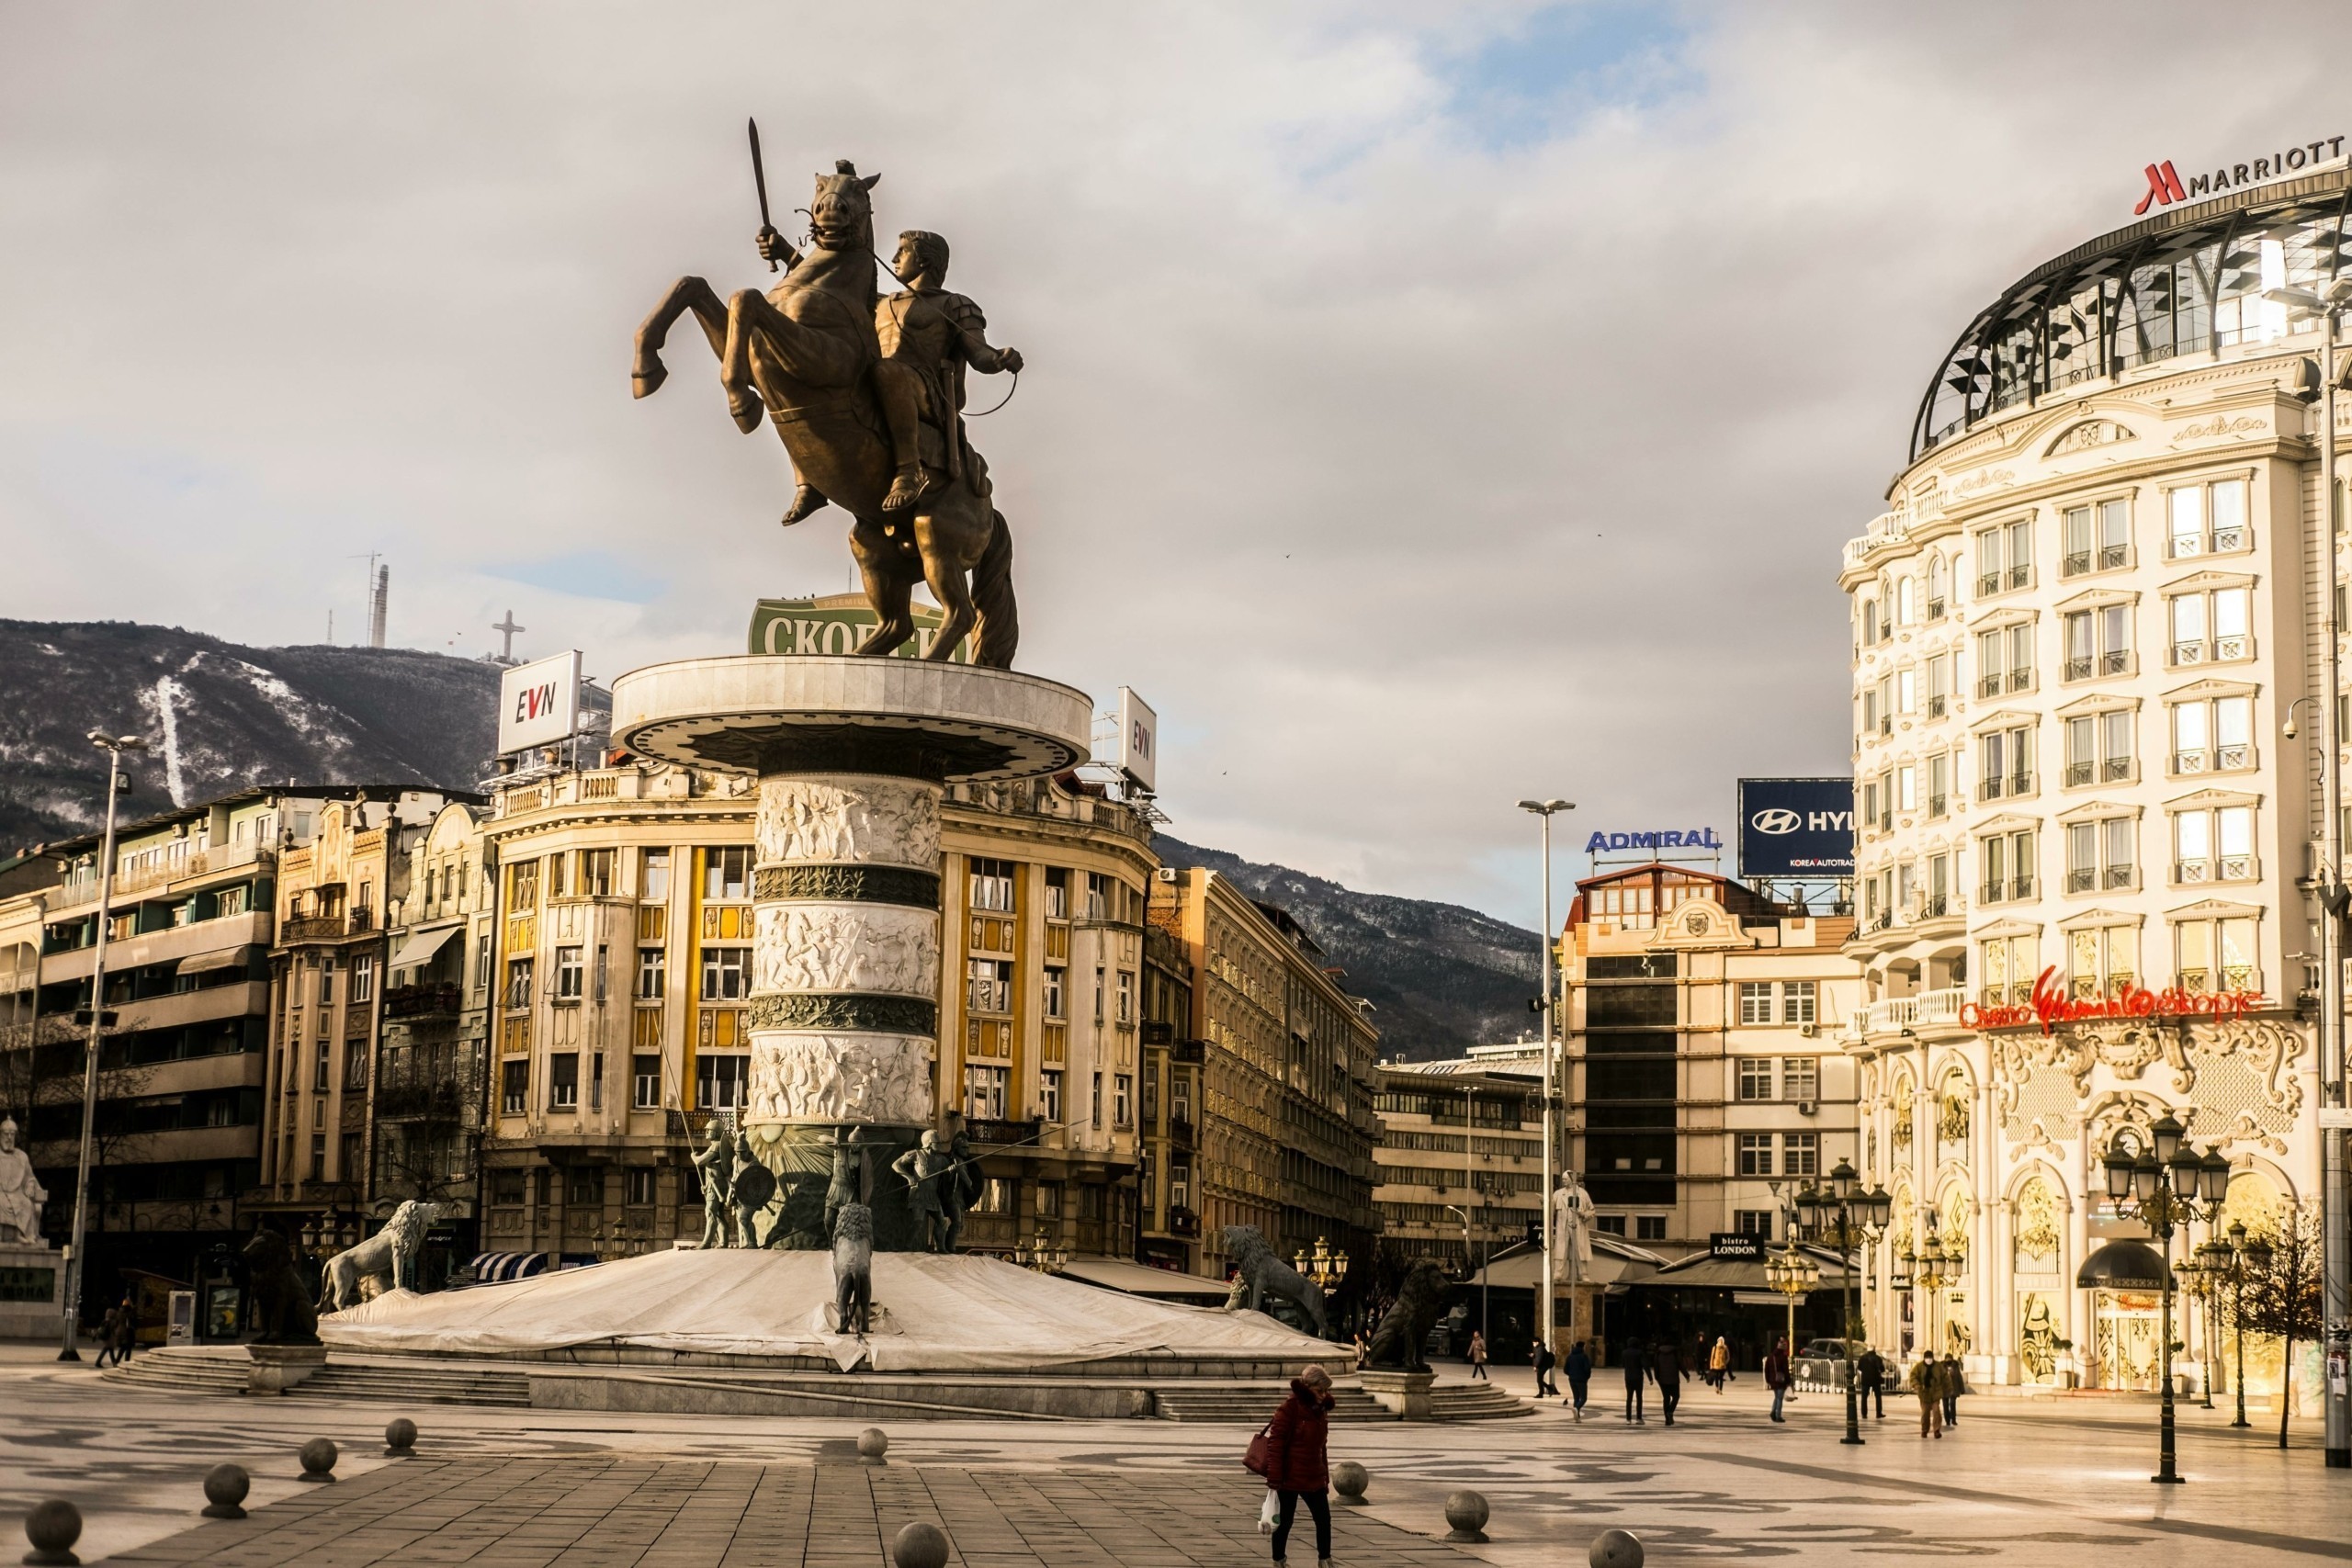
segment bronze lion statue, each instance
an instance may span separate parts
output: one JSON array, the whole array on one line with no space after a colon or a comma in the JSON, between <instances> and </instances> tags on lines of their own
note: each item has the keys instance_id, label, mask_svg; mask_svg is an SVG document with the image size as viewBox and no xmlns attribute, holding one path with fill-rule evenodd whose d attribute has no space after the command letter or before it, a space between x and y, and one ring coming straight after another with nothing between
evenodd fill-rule
<instances>
[{"instance_id":1,"label":"bronze lion statue","mask_svg":"<svg viewBox=\"0 0 2352 1568\"><path fill-rule=\"evenodd\" d=\"M1430 1371L1424 1357L1428 1338L1442 1309L1450 1281L1442 1266L1432 1258L1417 1258L1408 1272L1396 1301L1383 1317L1373 1337L1363 1365L1368 1369L1423 1372Z\"/></svg>"},{"instance_id":2,"label":"bronze lion statue","mask_svg":"<svg viewBox=\"0 0 2352 1568\"><path fill-rule=\"evenodd\" d=\"M282 1234L266 1227L257 1229L242 1250L246 1268L257 1343L272 1345L319 1345L317 1314L308 1289L296 1268L291 1246Z\"/></svg>"}]
</instances>

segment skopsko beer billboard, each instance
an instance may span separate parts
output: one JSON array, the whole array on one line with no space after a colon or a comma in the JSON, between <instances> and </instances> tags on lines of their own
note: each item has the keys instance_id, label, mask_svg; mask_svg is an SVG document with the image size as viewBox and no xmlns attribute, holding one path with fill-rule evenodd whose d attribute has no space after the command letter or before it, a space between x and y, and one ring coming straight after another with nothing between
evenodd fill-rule
<instances>
[{"instance_id":1,"label":"skopsko beer billboard","mask_svg":"<svg viewBox=\"0 0 2352 1568\"><path fill-rule=\"evenodd\" d=\"M748 651L754 655L852 655L879 619L861 594L845 593L820 597L757 600L749 630ZM895 656L912 659L930 651L944 616L937 607L916 604L911 611L916 626L915 636L897 649ZM963 641L951 655L952 661L969 663L969 639Z\"/></svg>"},{"instance_id":2,"label":"skopsko beer billboard","mask_svg":"<svg viewBox=\"0 0 2352 1568\"><path fill-rule=\"evenodd\" d=\"M1736 782L1739 804L1738 863L1743 876L1794 878L1846 877L1854 874L1855 807L1853 782L1849 777L1815 778L1742 779Z\"/></svg>"}]
</instances>

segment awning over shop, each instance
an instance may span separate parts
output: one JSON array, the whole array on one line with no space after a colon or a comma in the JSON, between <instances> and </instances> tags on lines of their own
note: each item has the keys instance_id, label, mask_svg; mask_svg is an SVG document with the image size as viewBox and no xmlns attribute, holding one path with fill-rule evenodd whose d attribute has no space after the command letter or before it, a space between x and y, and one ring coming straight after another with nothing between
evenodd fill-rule
<instances>
[{"instance_id":1,"label":"awning over shop","mask_svg":"<svg viewBox=\"0 0 2352 1568\"><path fill-rule=\"evenodd\" d=\"M1222 1304L1230 1290L1223 1281L1113 1258L1076 1258L1057 1271L1062 1276L1138 1297L1199 1303Z\"/></svg>"},{"instance_id":2,"label":"awning over shop","mask_svg":"<svg viewBox=\"0 0 2352 1568\"><path fill-rule=\"evenodd\" d=\"M1695 1289L1768 1293L1773 1302L1783 1299L1771 1287L1764 1257L1747 1258L1714 1256L1703 1251L1675 1261L1645 1277L1630 1281L1637 1289ZM1815 1291L1838 1291L1846 1287L1848 1277L1836 1251L1814 1247L1800 1247L1798 1251L1821 1270Z\"/></svg>"},{"instance_id":3,"label":"awning over shop","mask_svg":"<svg viewBox=\"0 0 2352 1568\"><path fill-rule=\"evenodd\" d=\"M185 976L248 965L252 950L250 946L239 946L198 954L179 961L175 974Z\"/></svg>"},{"instance_id":4,"label":"awning over shop","mask_svg":"<svg viewBox=\"0 0 2352 1568\"><path fill-rule=\"evenodd\" d=\"M475 1281L481 1284L507 1282L531 1277L547 1271L551 1262L549 1255L543 1252L502 1252L479 1255L472 1263Z\"/></svg>"},{"instance_id":5,"label":"awning over shop","mask_svg":"<svg viewBox=\"0 0 2352 1568\"><path fill-rule=\"evenodd\" d=\"M2086 1258L2077 1272L2076 1284L2079 1288L2156 1292L2165 1290L2169 1271L2163 1258L2153 1248L2139 1240L2122 1239L2109 1242Z\"/></svg>"},{"instance_id":6,"label":"awning over shop","mask_svg":"<svg viewBox=\"0 0 2352 1568\"><path fill-rule=\"evenodd\" d=\"M461 928L459 924L451 924L440 928L416 931L407 936L390 956L387 967L391 970L413 968L427 963Z\"/></svg>"}]
</instances>

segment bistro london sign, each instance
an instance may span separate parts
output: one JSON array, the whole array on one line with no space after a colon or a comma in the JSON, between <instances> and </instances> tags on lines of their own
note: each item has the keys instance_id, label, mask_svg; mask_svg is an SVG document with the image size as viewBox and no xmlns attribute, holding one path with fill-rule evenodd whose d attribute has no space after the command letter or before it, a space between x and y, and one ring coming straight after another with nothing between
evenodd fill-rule
<instances>
[{"instance_id":1,"label":"bistro london sign","mask_svg":"<svg viewBox=\"0 0 2352 1568\"><path fill-rule=\"evenodd\" d=\"M1674 849L1719 851L1724 846L1715 829L1710 827L1678 830L1656 830L1638 832L1615 832L1595 831L1589 838L1586 852L1590 853L1633 850L1653 850Z\"/></svg>"},{"instance_id":2,"label":"bistro london sign","mask_svg":"<svg viewBox=\"0 0 2352 1568\"><path fill-rule=\"evenodd\" d=\"M2211 174L2193 173L2184 184L2170 160L2147 164L2144 171L2148 188L2133 209L2134 216L2144 215L2152 206L2163 207L2276 178L2328 162L2341 155L2346 137L2339 134L2244 163L2220 166ZM2327 148L2326 158L2321 156L2321 148Z\"/></svg>"},{"instance_id":3,"label":"bistro london sign","mask_svg":"<svg viewBox=\"0 0 2352 1568\"><path fill-rule=\"evenodd\" d=\"M2035 984L2030 1003L2000 1006L1962 1003L1958 1021L1966 1029L1996 1030L2039 1026L2046 1035L2062 1024L2105 1020L2174 1021L2189 1017L2233 1018L2257 1010L2267 1002L2263 992L2240 988L2221 992L2189 991L2175 987L2154 992L2122 981L2112 996L2078 998L2066 997L2055 965L2042 971Z\"/></svg>"}]
</instances>

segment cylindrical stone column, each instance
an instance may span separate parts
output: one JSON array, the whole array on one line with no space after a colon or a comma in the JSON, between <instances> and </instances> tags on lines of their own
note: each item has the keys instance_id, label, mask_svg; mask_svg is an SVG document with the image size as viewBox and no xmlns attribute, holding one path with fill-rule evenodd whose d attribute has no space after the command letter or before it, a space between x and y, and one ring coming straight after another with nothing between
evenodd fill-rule
<instances>
[{"instance_id":1,"label":"cylindrical stone column","mask_svg":"<svg viewBox=\"0 0 2352 1568\"><path fill-rule=\"evenodd\" d=\"M750 1084L743 1121L756 1153L778 1175L782 1206L775 1228L785 1246L823 1247L826 1201L838 1162L876 1217L876 1245L888 1250L920 1246L915 1219L889 1164L934 1123L940 953L939 784L924 780L868 773L790 773L762 776L756 828Z\"/></svg>"}]
</instances>

